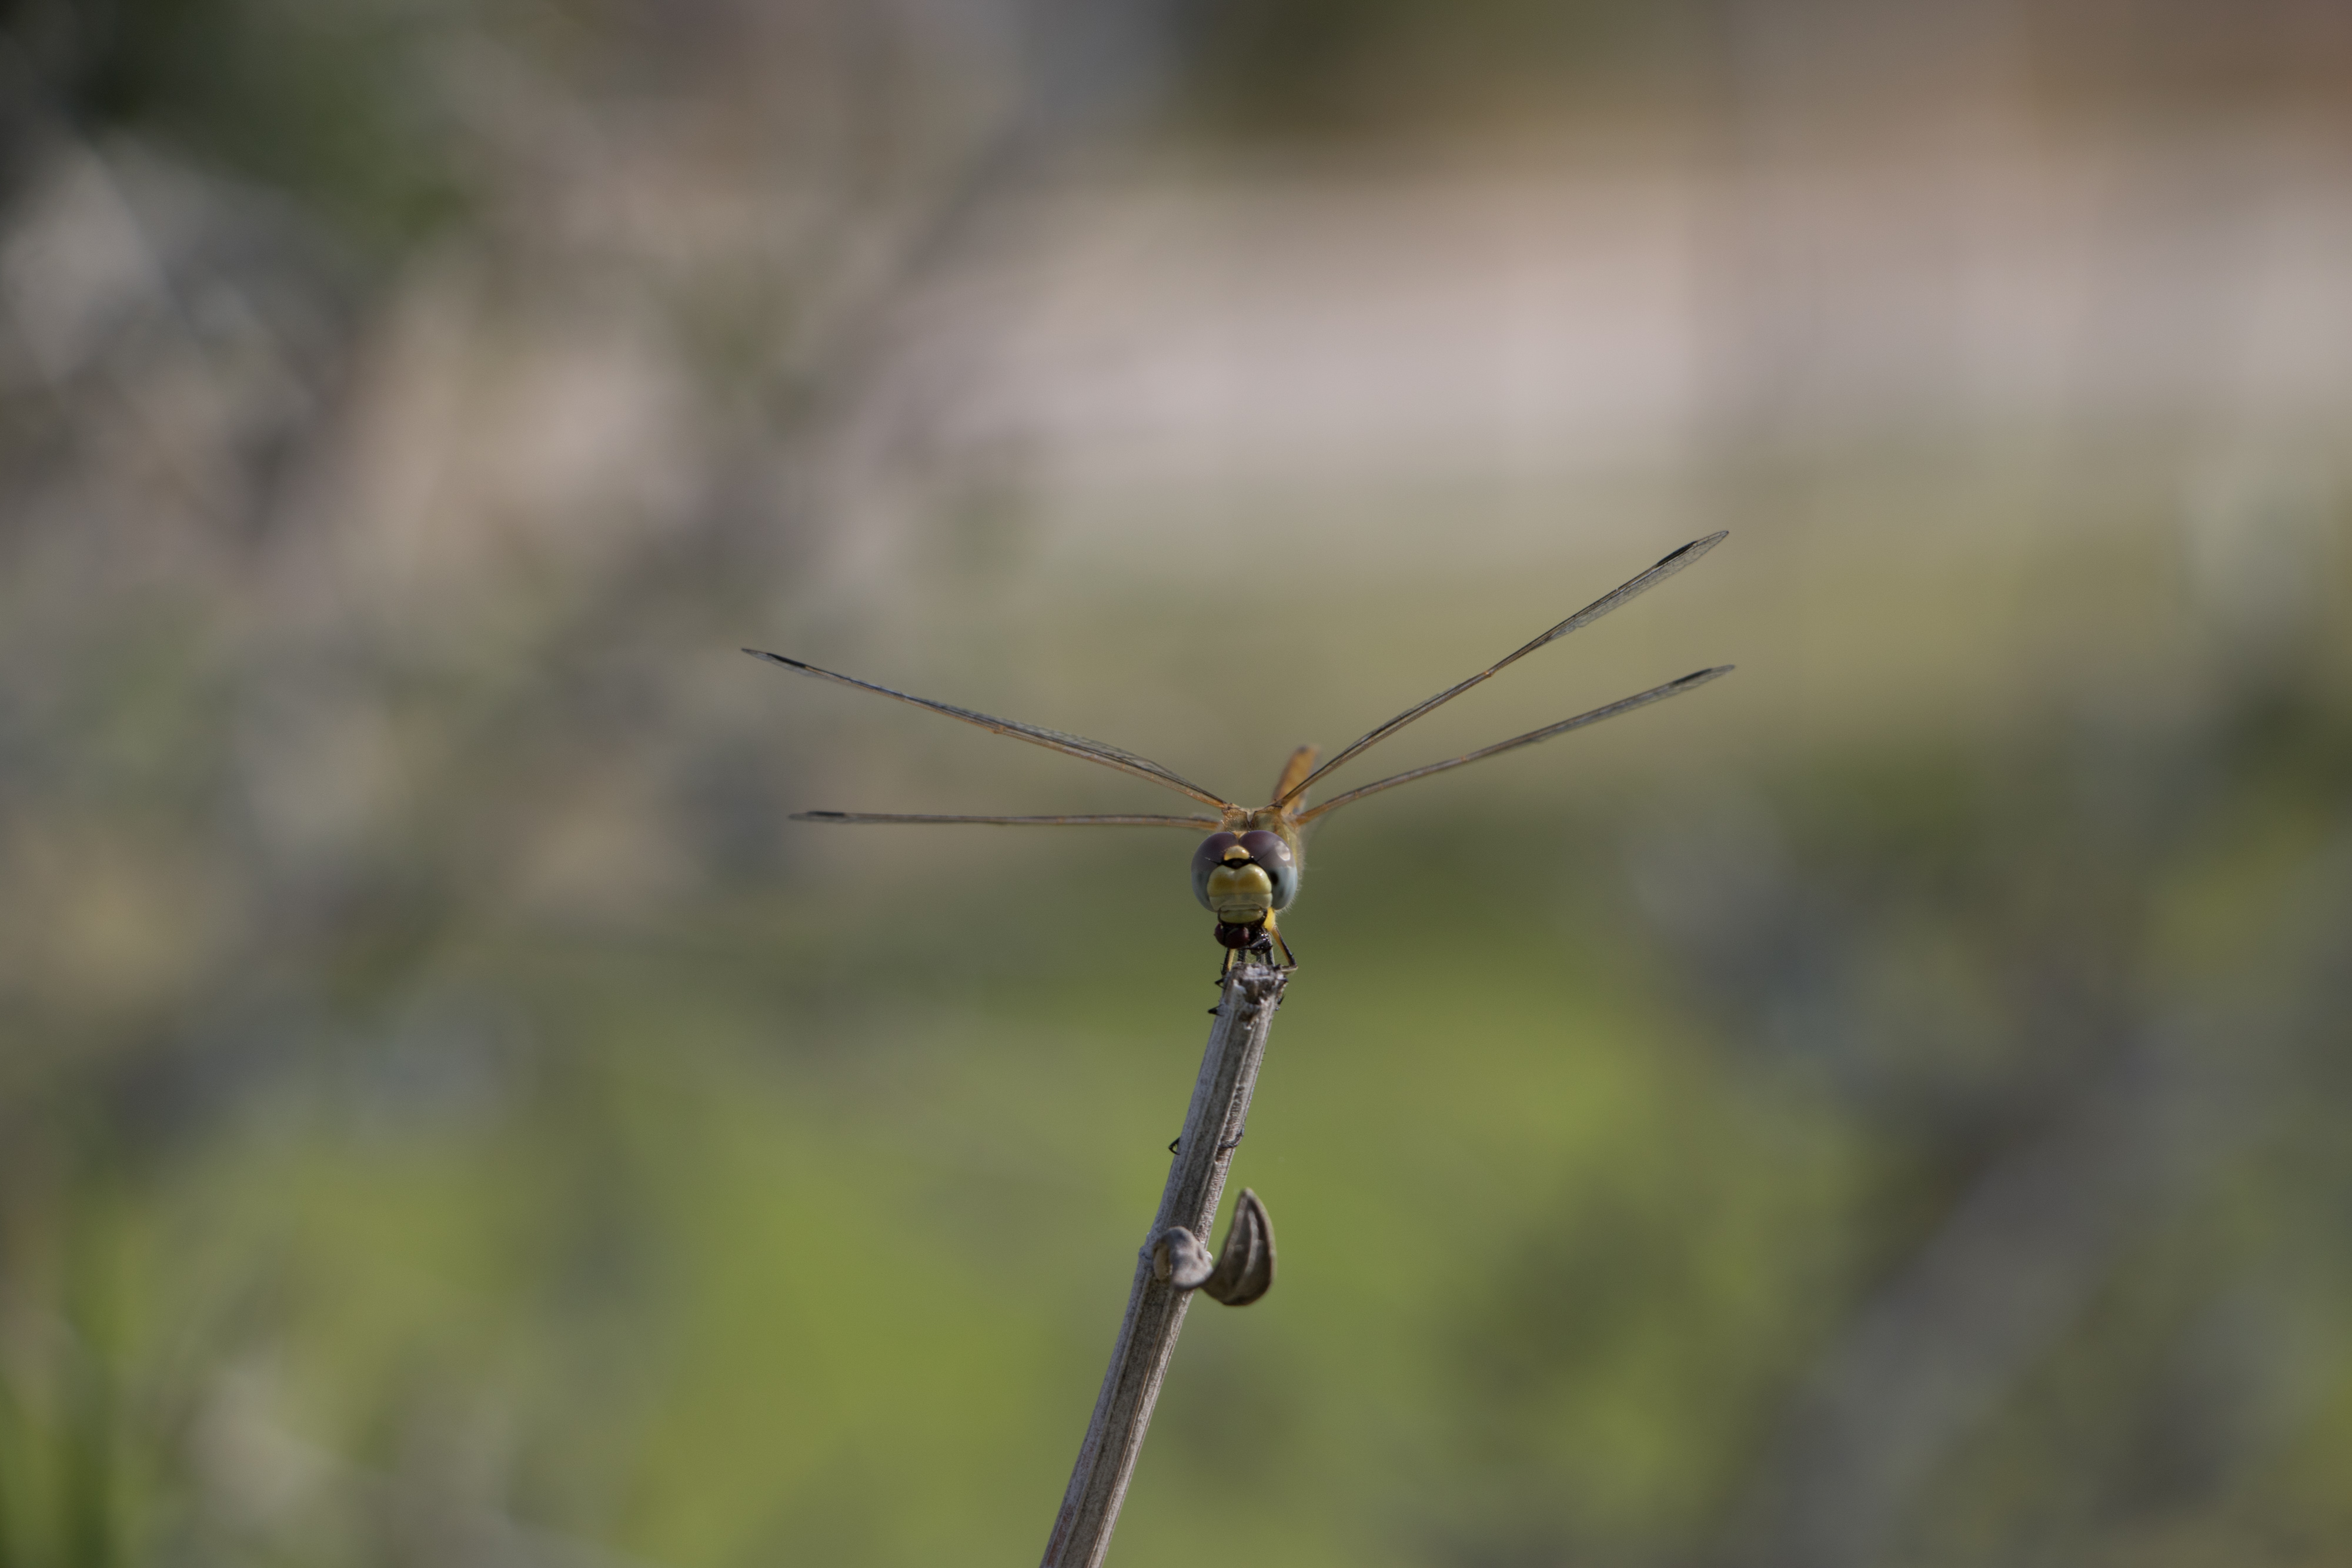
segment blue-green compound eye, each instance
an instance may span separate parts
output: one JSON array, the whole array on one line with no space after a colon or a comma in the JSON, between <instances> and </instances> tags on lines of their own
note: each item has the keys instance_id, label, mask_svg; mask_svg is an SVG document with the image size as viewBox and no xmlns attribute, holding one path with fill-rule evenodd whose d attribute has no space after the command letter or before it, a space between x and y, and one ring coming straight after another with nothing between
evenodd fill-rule
<instances>
[{"instance_id":1,"label":"blue-green compound eye","mask_svg":"<svg viewBox=\"0 0 2352 1568\"><path fill-rule=\"evenodd\" d=\"M1212 872L1223 863L1226 849L1239 844L1239 835L1225 831L1207 836L1200 845L1192 860L1191 873L1192 886L1197 899L1204 908L1213 909L1208 892L1208 879Z\"/></svg>"},{"instance_id":2,"label":"blue-green compound eye","mask_svg":"<svg viewBox=\"0 0 2352 1568\"><path fill-rule=\"evenodd\" d=\"M1299 880L1297 868L1287 844L1273 831L1258 830L1244 832L1239 836L1239 842L1253 861L1267 873L1274 883L1273 907L1277 911L1286 908L1297 894Z\"/></svg>"}]
</instances>

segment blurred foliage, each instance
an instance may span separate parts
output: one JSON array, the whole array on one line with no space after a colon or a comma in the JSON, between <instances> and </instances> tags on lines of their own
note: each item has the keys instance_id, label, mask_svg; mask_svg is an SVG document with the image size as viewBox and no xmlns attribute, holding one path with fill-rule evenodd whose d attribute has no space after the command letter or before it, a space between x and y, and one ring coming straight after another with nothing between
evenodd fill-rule
<instances>
[{"instance_id":1,"label":"blurred foliage","mask_svg":"<svg viewBox=\"0 0 2352 1568\"><path fill-rule=\"evenodd\" d=\"M291 197L307 211L376 251L415 242L461 217L465 197L463 156L434 74L433 50L447 34L434 7L396 0L312 6L273 0L123 0L90 5L36 2L22 7L13 41L40 60L59 109L80 123L153 136Z\"/></svg>"},{"instance_id":2,"label":"blurred foliage","mask_svg":"<svg viewBox=\"0 0 2352 1568\"><path fill-rule=\"evenodd\" d=\"M951 465L937 446L861 421L906 296L951 267L1046 159L1152 115L1233 138L1424 130L1472 98L1627 89L1773 7L1147 6L1095 32L1046 7L121 4L12 12L0 470L0 1564L934 1563L1034 1552L1067 1472L1192 1071L1213 961L1171 837L1059 845L811 841L779 821L867 738L726 653L756 627L870 650L938 620L928 588L858 589L863 492ZM1251 1312L1193 1314L1115 1549L1120 1563L2325 1563L2352 1553L2352 1257L2341 1137L2352 737L2340 676L2341 573L2315 544L2304 598L2257 599L2258 636L2178 632L2197 680L2049 669L1993 727L1938 722L1647 763L1536 810L1458 792L1334 821L1293 925L1305 958L1235 1174L1266 1196L1286 1245L1281 1286ZM918 555L969 615L1018 618L1020 454L1003 455ZM1257 695L1193 646L1218 613L1181 591L1110 626L1197 676L1213 716ZM1415 577L1393 602L1485 626L1487 601ZM2105 537L2050 549L2069 594L2118 561ZM2232 58L2282 60L2302 32L2246 25ZM998 780L942 748L938 789ZM2158 26L2142 51L2168 59L2208 34ZM1465 580L1533 570L1465 549ZM1334 611L1291 645L1364 633Z\"/></svg>"},{"instance_id":3,"label":"blurred foliage","mask_svg":"<svg viewBox=\"0 0 2352 1568\"><path fill-rule=\"evenodd\" d=\"M1648 5L1602 0L1546 5L1524 0L1480 0L1444 8L1405 0L1278 0L1273 4L1213 4L1202 7L1197 80L1199 101L1210 116L1248 135L1356 139L1393 133L1423 134L1447 119L1520 112L1534 99L1555 110L1601 94L1622 100L1626 79L1686 67L1708 21L1705 7L1689 4Z\"/></svg>"},{"instance_id":4,"label":"blurred foliage","mask_svg":"<svg viewBox=\"0 0 2352 1568\"><path fill-rule=\"evenodd\" d=\"M2334 1237L2352 1173L2333 1134L2332 993L2346 971L2340 803L2352 781L2352 730L2339 716L2268 700L2150 751L2053 742L2006 758L1827 765L1623 832L1618 810L1587 820L1359 831L1331 849L1298 923L1310 947L1240 1165L1294 1238L1281 1291L1259 1312L1193 1324L1130 1507L1124 1561L1189 1557L1201 1494L1273 1561L1318 1563L1681 1558L1740 1517L1800 1375L1952 1219L1961 1195L2054 1138L2107 1075L2140 1072L2165 1019L2201 1019L2166 1061L2186 1086L2113 1155L2156 1167L2060 1253L2017 1237L2011 1268L2079 1272L2080 1314L2048 1322L2002 1378L2000 1418L1969 1435L1917 1506L1930 1557L2002 1561L2026 1542L2188 1562L2267 1560L2279 1540L2339 1544L2351 1277ZM384 1011L362 1007L169 1161L100 1159L14 1206L12 1309L58 1343L14 1346L7 1473L19 1561L536 1561L538 1528L650 1562L726 1563L774 1554L893 1563L1028 1551L1087 1400L1136 1213L1147 1208L1192 1064L1182 920L1122 938L1138 890L1173 883L1165 857L1137 851L1095 879L971 891L913 916L869 904L822 932L775 894L723 901L614 943L541 936L475 946ZM1059 913L1095 937L1086 967L1037 992ZM1472 992L1430 983L1428 930L1481 956ZM1900 1378L1866 1439L1905 1443ZM1938 1302L1910 1330L1929 1363L1946 1334Z\"/></svg>"},{"instance_id":5,"label":"blurred foliage","mask_svg":"<svg viewBox=\"0 0 2352 1568\"><path fill-rule=\"evenodd\" d=\"M2291 103L2329 113L2352 56L2352 28L2338 11L2294 0L2264 0L2221 14L2196 0L2081 0L1955 9L1927 0L1858 5L1847 0L1465 0L1441 6L1412 0L1207 0L1197 8L1193 97L1204 120L1251 139L1412 144L1512 125L1538 132L1568 118L1589 138L1608 133L1609 120L1752 115L1758 86L1800 87L1817 113L1869 103L1882 133L1916 134L1900 106L1906 94L1915 111L1959 76L1983 69L1988 48L2023 66L2006 89L2049 119L2127 116L2165 122L2187 114L2266 116Z\"/></svg>"}]
</instances>

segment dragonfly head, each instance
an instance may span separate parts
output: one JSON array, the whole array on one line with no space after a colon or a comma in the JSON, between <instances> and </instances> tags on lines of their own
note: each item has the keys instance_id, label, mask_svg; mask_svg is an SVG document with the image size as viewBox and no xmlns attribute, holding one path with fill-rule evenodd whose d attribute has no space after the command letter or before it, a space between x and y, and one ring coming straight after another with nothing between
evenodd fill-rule
<instances>
[{"instance_id":1,"label":"dragonfly head","mask_svg":"<svg viewBox=\"0 0 2352 1568\"><path fill-rule=\"evenodd\" d=\"M1192 880L1196 898L1217 916L1222 925L1247 927L1262 925L1269 913L1286 908L1296 894L1298 882L1297 857L1281 836L1262 829L1240 832L1222 831L1206 836L1192 857Z\"/></svg>"}]
</instances>

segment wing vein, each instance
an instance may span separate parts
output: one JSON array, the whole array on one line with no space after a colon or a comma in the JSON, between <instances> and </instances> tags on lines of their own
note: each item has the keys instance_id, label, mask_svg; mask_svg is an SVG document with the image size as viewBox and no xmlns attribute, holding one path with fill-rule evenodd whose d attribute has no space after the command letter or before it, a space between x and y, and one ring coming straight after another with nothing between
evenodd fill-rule
<instances>
[{"instance_id":1,"label":"wing vein","mask_svg":"<svg viewBox=\"0 0 2352 1568\"><path fill-rule=\"evenodd\" d=\"M1564 620L1494 664L1381 724L1332 757L1282 794L1275 803L1282 806L1303 795L1318 779L1412 722L1479 685L1528 654L1596 621L1693 563L1727 537L1727 529L1687 543L1660 559L1656 564Z\"/></svg>"},{"instance_id":2,"label":"wing vein","mask_svg":"<svg viewBox=\"0 0 2352 1568\"><path fill-rule=\"evenodd\" d=\"M1222 826L1222 818L1148 814L1083 814L1055 816L953 815L845 812L814 810L792 813L790 821L857 824L895 823L936 823L1032 826L1072 825L1175 827L1195 831Z\"/></svg>"},{"instance_id":3,"label":"wing vein","mask_svg":"<svg viewBox=\"0 0 2352 1568\"><path fill-rule=\"evenodd\" d=\"M1298 815L1301 824L1310 822L1352 801L1402 784L1558 736L1695 689L1727 673L1735 666L1726 665L1701 670L1599 708L1457 757L1391 776L1335 797Z\"/></svg>"},{"instance_id":4,"label":"wing vein","mask_svg":"<svg viewBox=\"0 0 2352 1568\"><path fill-rule=\"evenodd\" d=\"M1153 760L1108 744L1067 733L1000 718L939 701L925 699L762 650L745 648L747 653L797 673L887 696L987 729L1147 779L1223 810L1239 809Z\"/></svg>"}]
</instances>

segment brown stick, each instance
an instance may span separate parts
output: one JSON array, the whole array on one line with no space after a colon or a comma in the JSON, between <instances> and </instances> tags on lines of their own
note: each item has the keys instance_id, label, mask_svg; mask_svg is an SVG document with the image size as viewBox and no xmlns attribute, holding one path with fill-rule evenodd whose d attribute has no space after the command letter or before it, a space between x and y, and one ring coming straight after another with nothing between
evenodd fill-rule
<instances>
[{"instance_id":1,"label":"brown stick","mask_svg":"<svg viewBox=\"0 0 2352 1568\"><path fill-rule=\"evenodd\" d=\"M1192 1295L1155 1269L1152 1241L1170 1227L1181 1227L1206 1241L1234 1148L1240 1141L1268 1032L1288 977L1282 971L1255 964L1237 967L1227 978L1163 1197L1138 1261L1130 1296L1106 1377L1043 1561L1043 1568L1099 1568Z\"/></svg>"}]
</instances>

